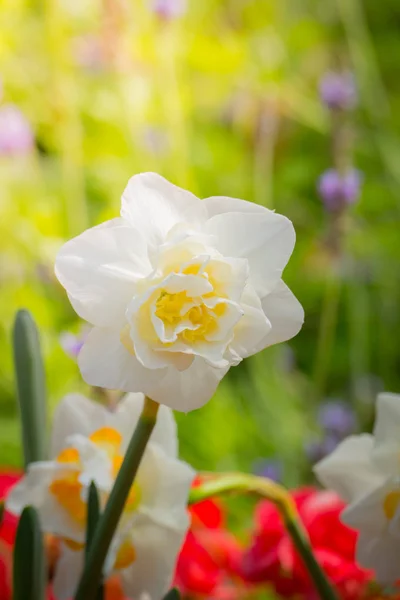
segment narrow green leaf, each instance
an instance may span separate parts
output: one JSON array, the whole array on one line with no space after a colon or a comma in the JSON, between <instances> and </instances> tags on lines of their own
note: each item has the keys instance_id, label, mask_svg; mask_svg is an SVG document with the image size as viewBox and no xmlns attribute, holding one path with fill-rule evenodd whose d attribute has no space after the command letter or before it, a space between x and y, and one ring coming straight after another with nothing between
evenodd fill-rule
<instances>
[{"instance_id":1,"label":"narrow green leaf","mask_svg":"<svg viewBox=\"0 0 400 600\"><path fill-rule=\"evenodd\" d=\"M19 310L16 316L13 332L14 358L17 394L21 416L25 469L31 462L45 460L47 453L46 426L46 401L45 378L38 331L34 321L29 312L25 310Z\"/></svg>"},{"instance_id":2,"label":"narrow green leaf","mask_svg":"<svg viewBox=\"0 0 400 600\"><path fill-rule=\"evenodd\" d=\"M180 600L181 598L181 596L177 588L173 588L164 596L163 600Z\"/></svg>"},{"instance_id":3,"label":"narrow green leaf","mask_svg":"<svg viewBox=\"0 0 400 600\"><path fill-rule=\"evenodd\" d=\"M0 501L0 526L1 526L3 519L5 506L4 508L4 501Z\"/></svg>"},{"instance_id":4,"label":"narrow green leaf","mask_svg":"<svg viewBox=\"0 0 400 600\"><path fill-rule=\"evenodd\" d=\"M90 485L89 490L87 508L87 518L86 541L85 555L86 560L90 549L93 538L94 533L99 519L100 513L100 509L98 493L95 483L92 481Z\"/></svg>"},{"instance_id":5,"label":"narrow green leaf","mask_svg":"<svg viewBox=\"0 0 400 600\"><path fill-rule=\"evenodd\" d=\"M45 600L47 583L46 578L44 545L37 512L33 507L28 506L23 510L18 526L14 551L13 584L13 600Z\"/></svg>"},{"instance_id":6,"label":"narrow green leaf","mask_svg":"<svg viewBox=\"0 0 400 600\"><path fill-rule=\"evenodd\" d=\"M89 489L87 508L87 523L86 536L85 559L86 562L87 560L92 543L94 535L100 516L100 505L98 491L94 482L92 480ZM104 587L102 582L100 582L99 588L97 593L96 600L103 600L104 596Z\"/></svg>"}]
</instances>

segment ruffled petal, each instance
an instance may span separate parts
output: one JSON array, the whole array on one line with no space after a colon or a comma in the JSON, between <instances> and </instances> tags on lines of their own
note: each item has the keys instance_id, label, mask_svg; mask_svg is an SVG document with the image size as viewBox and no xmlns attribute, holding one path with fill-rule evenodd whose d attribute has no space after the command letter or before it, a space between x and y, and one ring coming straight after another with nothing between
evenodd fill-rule
<instances>
[{"instance_id":1,"label":"ruffled petal","mask_svg":"<svg viewBox=\"0 0 400 600\"><path fill-rule=\"evenodd\" d=\"M155 248L165 241L170 230L179 223L198 225L205 221L206 215L206 208L198 198L189 192L172 184L158 174L152 173L143 173L132 177L122 195L122 201L121 216L126 219L138 230L143 233L148 243Z\"/></svg>"},{"instance_id":2,"label":"ruffled petal","mask_svg":"<svg viewBox=\"0 0 400 600\"><path fill-rule=\"evenodd\" d=\"M83 378L88 384L101 387L129 392L145 392L153 387L165 377L167 369L148 369L142 366L135 356L129 352L120 340L120 331L113 329L106 329L94 327L90 333L78 357L78 364Z\"/></svg>"},{"instance_id":3,"label":"ruffled petal","mask_svg":"<svg viewBox=\"0 0 400 600\"><path fill-rule=\"evenodd\" d=\"M66 290L73 307L80 317L97 326L105 326L122 323L127 305L135 292L135 281L150 274L152 268L147 253L147 243L140 231L134 229L120 218L100 226L92 228L66 243L61 249L56 259L55 273L61 283Z\"/></svg>"},{"instance_id":4,"label":"ruffled petal","mask_svg":"<svg viewBox=\"0 0 400 600\"><path fill-rule=\"evenodd\" d=\"M219 383L230 367L220 369L212 367L202 358L197 356L189 368L180 372L173 368L169 368L160 383L148 388L147 395L156 401L182 412L188 412L202 406L211 399Z\"/></svg>"},{"instance_id":5,"label":"ruffled petal","mask_svg":"<svg viewBox=\"0 0 400 600\"><path fill-rule=\"evenodd\" d=\"M222 214L218 214L209 219L205 226L206 232L215 236L215 246L224 256L246 258L250 264L249 281L261 298L273 290L280 278L293 250L295 242L295 233L291 221L284 216L265 210L262 214L257 212L235 213L231 212Z\"/></svg>"}]
</instances>

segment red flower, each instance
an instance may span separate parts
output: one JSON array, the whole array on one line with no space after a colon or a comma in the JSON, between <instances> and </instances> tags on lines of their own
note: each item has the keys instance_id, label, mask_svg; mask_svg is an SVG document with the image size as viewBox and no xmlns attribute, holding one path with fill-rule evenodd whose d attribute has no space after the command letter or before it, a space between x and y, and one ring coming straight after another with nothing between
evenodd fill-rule
<instances>
[{"instance_id":1,"label":"red flower","mask_svg":"<svg viewBox=\"0 0 400 600\"><path fill-rule=\"evenodd\" d=\"M237 587L233 585L231 580L237 575L237 571L242 551L238 542L234 536L224 529L225 520L222 505L219 501L210 499L191 506L190 511L192 519L191 528L187 536L178 559L175 576L175 584L181 591L183 595L210 598L214 600L234 600L242 597ZM194 483L195 488L203 481L198 477Z\"/></svg>"},{"instance_id":2,"label":"red flower","mask_svg":"<svg viewBox=\"0 0 400 600\"><path fill-rule=\"evenodd\" d=\"M301 519L308 533L316 557L343 600L357 600L366 596L367 586L371 579L371 573L360 568L355 562L356 533L341 523L339 517L345 505L334 492L317 491L310 488L297 490L292 493ZM256 529L251 547L243 555L241 565L242 576L247 581L272 585L277 593L284 597L299 596L310 600L317 597L312 583L299 555L285 530L275 507L269 501L261 501L257 507L255 515Z\"/></svg>"},{"instance_id":3,"label":"red flower","mask_svg":"<svg viewBox=\"0 0 400 600\"><path fill-rule=\"evenodd\" d=\"M12 563L12 548L15 538L18 521L18 519L5 510L0 525L0 596L1 600L7 600L11 599L11 585ZM3 503L9 491L21 477L21 472L6 471L0 474L0 502Z\"/></svg>"}]
</instances>

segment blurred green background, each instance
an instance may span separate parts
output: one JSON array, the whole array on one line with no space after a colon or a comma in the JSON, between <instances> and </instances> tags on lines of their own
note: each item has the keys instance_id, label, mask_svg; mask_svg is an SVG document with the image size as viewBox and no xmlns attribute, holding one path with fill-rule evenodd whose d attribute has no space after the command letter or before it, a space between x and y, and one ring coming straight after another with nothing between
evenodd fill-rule
<instances>
[{"instance_id":1,"label":"blurred green background","mask_svg":"<svg viewBox=\"0 0 400 600\"><path fill-rule=\"evenodd\" d=\"M129 177L141 171L156 171L200 196L227 195L257 202L284 214L294 222L298 241L284 278L305 308L306 320L302 332L288 344L273 347L233 368L205 408L178 417L182 455L200 469L277 470L286 485L294 486L311 478L311 443L319 451L335 442L319 411L329 398L355 412L357 422L348 428L368 429L372 424L375 394L382 389L400 392L400 272L399 267L400 115L400 80L398 76L400 9L397 0L191 0L181 15L164 15L148 0L0 0L0 76L3 88L0 104L0 465L21 465L21 448L13 379L11 332L15 310L28 307L40 326L51 408L67 393L74 391L91 392L81 380L76 363L64 350L60 341L63 332L79 333L81 326L53 274L54 256L64 241L88 227L118 214L120 196ZM317 193L318 176L333 165L332 134L337 124L317 93L320 78L329 70L351 70L358 84L358 105L346 117L353 164L364 174L360 201L340 214L341 234ZM25 125L10 125L10 105L16 106ZM35 139L29 145L29 127Z\"/></svg>"}]
</instances>

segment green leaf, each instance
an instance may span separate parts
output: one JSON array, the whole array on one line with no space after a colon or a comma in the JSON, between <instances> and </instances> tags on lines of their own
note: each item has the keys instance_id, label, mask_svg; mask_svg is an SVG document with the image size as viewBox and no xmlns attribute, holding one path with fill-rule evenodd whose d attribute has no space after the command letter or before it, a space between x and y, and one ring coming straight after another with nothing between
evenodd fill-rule
<instances>
[{"instance_id":1,"label":"green leaf","mask_svg":"<svg viewBox=\"0 0 400 600\"><path fill-rule=\"evenodd\" d=\"M14 551L13 584L13 600L45 600L47 583L46 578L44 545L37 512L33 507L28 506L23 510L18 526Z\"/></svg>"},{"instance_id":2,"label":"green leaf","mask_svg":"<svg viewBox=\"0 0 400 600\"><path fill-rule=\"evenodd\" d=\"M100 515L100 505L98 491L94 482L92 481L89 488L87 511L86 545L85 552L85 561L87 561L90 550ZM96 598L96 600L103 600L104 596L104 587L102 583L100 583Z\"/></svg>"},{"instance_id":3,"label":"green leaf","mask_svg":"<svg viewBox=\"0 0 400 600\"><path fill-rule=\"evenodd\" d=\"M181 596L177 588L173 588L164 596L163 600L180 600Z\"/></svg>"},{"instance_id":4,"label":"green leaf","mask_svg":"<svg viewBox=\"0 0 400 600\"><path fill-rule=\"evenodd\" d=\"M25 468L32 462L44 460L47 454L46 423L46 401L45 378L38 331L34 321L29 312L25 310L19 310L16 316L13 332L14 358L17 392L22 424L23 446L24 452Z\"/></svg>"}]
</instances>

